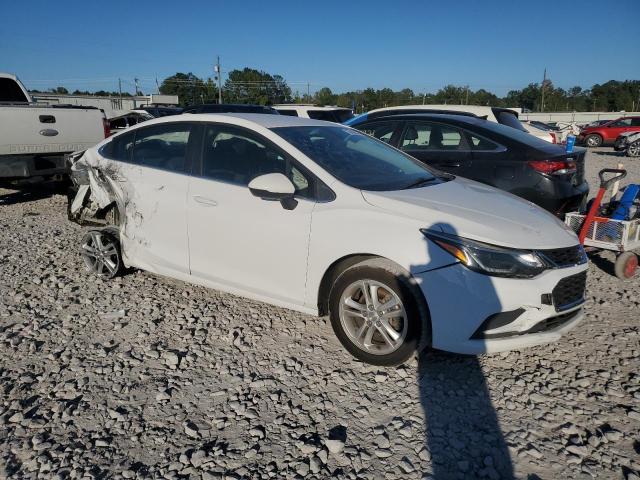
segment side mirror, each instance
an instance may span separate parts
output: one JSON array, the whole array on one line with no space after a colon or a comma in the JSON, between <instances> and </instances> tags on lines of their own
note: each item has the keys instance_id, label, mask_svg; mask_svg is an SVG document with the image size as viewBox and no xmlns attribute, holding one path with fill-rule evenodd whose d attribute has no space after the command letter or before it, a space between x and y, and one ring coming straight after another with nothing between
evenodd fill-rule
<instances>
[{"instance_id":1,"label":"side mirror","mask_svg":"<svg viewBox=\"0 0 640 480\"><path fill-rule=\"evenodd\" d=\"M256 177L249 183L248 188L253 195L265 200L280 201L284 209L291 210L297 206L297 201L294 199L295 187L291 181L286 176L281 173L270 173Z\"/></svg>"}]
</instances>

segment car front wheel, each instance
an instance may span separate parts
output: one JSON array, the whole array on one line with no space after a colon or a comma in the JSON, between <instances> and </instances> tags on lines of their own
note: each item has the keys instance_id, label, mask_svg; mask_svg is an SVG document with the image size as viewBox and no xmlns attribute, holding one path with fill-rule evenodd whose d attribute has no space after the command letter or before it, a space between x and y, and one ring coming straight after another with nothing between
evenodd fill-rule
<instances>
[{"instance_id":1,"label":"car front wheel","mask_svg":"<svg viewBox=\"0 0 640 480\"><path fill-rule=\"evenodd\" d=\"M355 357L369 364L384 366L390 366L402 364L414 354L419 345L422 328L422 320L416 297L407 276L382 263L377 265L365 261L346 270L337 279L330 294L330 318L334 332L345 348Z\"/></svg>"},{"instance_id":2,"label":"car front wheel","mask_svg":"<svg viewBox=\"0 0 640 480\"><path fill-rule=\"evenodd\" d=\"M123 269L120 246L116 232L110 229L104 229L100 230L90 230L84 236L81 242L81 253L86 269L90 272L107 279L111 279L121 273Z\"/></svg>"},{"instance_id":3,"label":"car front wheel","mask_svg":"<svg viewBox=\"0 0 640 480\"><path fill-rule=\"evenodd\" d=\"M585 144L589 147L597 147L601 146L603 142L603 138L599 135L595 134L590 134L592 135L588 135L585 139Z\"/></svg>"}]
</instances>

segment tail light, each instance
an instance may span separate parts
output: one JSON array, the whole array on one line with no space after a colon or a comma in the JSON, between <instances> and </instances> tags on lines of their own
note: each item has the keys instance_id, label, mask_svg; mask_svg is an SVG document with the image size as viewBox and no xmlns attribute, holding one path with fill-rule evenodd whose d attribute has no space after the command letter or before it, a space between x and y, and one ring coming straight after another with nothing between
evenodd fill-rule
<instances>
[{"instance_id":1,"label":"tail light","mask_svg":"<svg viewBox=\"0 0 640 480\"><path fill-rule=\"evenodd\" d=\"M542 160L540 161L529 161L528 165L536 171L544 174L557 175L575 174L577 169L575 161L571 160Z\"/></svg>"},{"instance_id":2,"label":"tail light","mask_svg":"<svg viewBox=\"0 0 640 480\"><path fill-rule=\"evenodd\" d=\"M557 141L556 134L551 132L550 133L550 134L552 138L552 143L554 144L558 143Z\"/></svg>"},{"instance_id":3,"label":"tail light","mask_svg":"<svg viewBox=\"0 0 640 480\"><path fill-rule=\"evenodd\" d=\"M103 120L103 126L104 138L108 138L110 135L111 134L110 131L109 121L105 118L103 116L102 122Z\"/></svg>"}]
</instances>

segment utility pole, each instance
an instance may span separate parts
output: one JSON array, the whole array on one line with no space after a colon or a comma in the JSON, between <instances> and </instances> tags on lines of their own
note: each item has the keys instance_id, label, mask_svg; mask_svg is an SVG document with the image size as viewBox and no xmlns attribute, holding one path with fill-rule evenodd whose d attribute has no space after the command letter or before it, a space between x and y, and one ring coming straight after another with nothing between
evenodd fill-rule
<instances>
[{"instance_id":1,"label":"utility pole","mask_svg":"<svg viewBox=\"0 0 640 480\"><path fill-rule=\"evenodd\" d=\"M307 82L307 100L310 104L311 103L310 90L310 84L311 83Z\"/></svg>"},{"instance_id":2,"label":"utility pole","mask_svg":"<svg viewBox=\"0 0 640 480\"><path fill-rule=\"evenodd\" d=\"M426 99L426 90L425 93L423 95L423 100L422 104L425 105Z\"/></svg>"},{"instance_id":3,"label":"utility pole","mask_svg":"<svg viewBox=\"0 0 640 480\"><path fill-rule=\"evenodd\" d=\"M121 80L122 79L118 78L119 90L119 109L122 109L123 105L122 104L122 87Z\"/></svg>"},{"instance_id":4,"label":"utility pole","mask_svg":"<svg viewBox=\"0 0 640 480\"><path fill-rule=\"evenodd\" d=\"M541 88L541 106L540 111L543 112L544 110L544 99L545 95L546 79L546 67L544 70L543 80Z\"/></svg>"},{"instance_id":5,"label":"utility pole","mask_svg":"<svg viewBox=\"0 0 640 480\"><path fill-rule=\"evenodd\" d=\"M468 105L469 95L469 87L467 84L466 89L466 96L465 105Z\"/></svg>"},{"instance_id":6,"label":"utility pole","mask_svg":"<svg viewBox=\"0 0 640 480\"><path fill-rule=\"evenodd\" d=\"M156 75L155 80L155 81L157 89L158 94L160 94L159 85L158 80Z\"/></svg>"},{"instance_id":7,"label":"utility pole","mask_svg":"<svg viewBox=\"0 0 640 480\"><path fill-rule=\"evenodd\" d=\"M215 66L214 67L214 72L216 75L215 79L216 78L218 82L218 103L222 105L222 94L221 73L220 58L221 57L217 56L217 62Z\"/></svg>"},{"instance_id":8,"label":"utility pole","mask_svg":"<svg viewBox=\"0 0 640 480\"><path fill-rule=\"evenodd\" d=\"M139 80L138 78L134 78L135 88L135 94L137 97L140 91L139 88Z\"/></svg>"}]
</instances>

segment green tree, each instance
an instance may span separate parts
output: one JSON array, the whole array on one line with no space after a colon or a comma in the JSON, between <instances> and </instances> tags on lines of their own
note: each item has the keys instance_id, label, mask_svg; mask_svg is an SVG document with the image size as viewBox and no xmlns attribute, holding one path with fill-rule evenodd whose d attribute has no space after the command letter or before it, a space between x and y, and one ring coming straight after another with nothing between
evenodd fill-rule
<instances>
[{"instance_id":1,"label":"green tree","mask_svg":"<svg viewBox=\"0 0 640 480\"><path fill-rule=\"evenodd\" d=\"M225 103L244 103L264 105L289 102L292 98L291 90L282 76L278 75L274 75L261 71L249 68L245 68L241 70L232 70L229 74L224 86L223 93Z\"/></svg>"},{"instance_id":2,"label":"green tree","mask_svg":"<svg viewBox=\"0 0 640 480\"><path fill-rule=\"evenodd\" d=\"M180 72L164 79L159 89L161 94L170 95L177 95L179 100L180 105L184 106L193 104L212 103L217 101L217 88L211 79L204 80L199 78L191 72L186 74Z\"/></svg>"}]
</instances>

